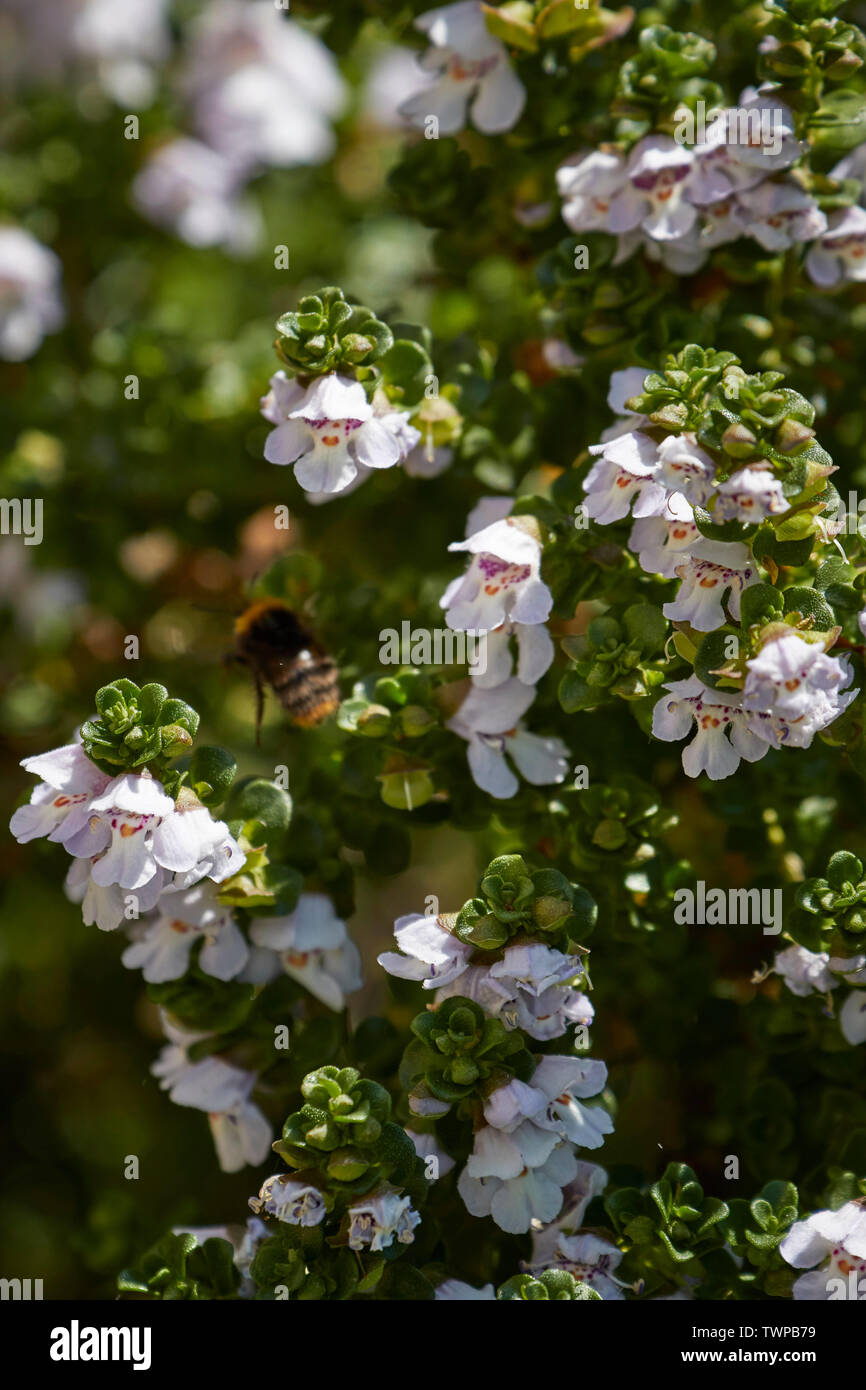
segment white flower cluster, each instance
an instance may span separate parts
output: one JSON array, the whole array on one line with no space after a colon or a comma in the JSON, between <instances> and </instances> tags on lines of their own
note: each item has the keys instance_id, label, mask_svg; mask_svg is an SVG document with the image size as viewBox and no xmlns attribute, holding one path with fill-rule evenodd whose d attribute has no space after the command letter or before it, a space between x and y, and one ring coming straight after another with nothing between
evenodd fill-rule
<instances>
[{"instance_id":1,"label":"white flower cluster","mask_svg":"<svg viewBox=\"0 0 866 1390\"><path fill-rule=\"evenodd\" d=\"M145 978L154 982L178 978L186 972L192 943L203 936L206 943L198 956L199 968L212 976L263 985L285 973L336 1012L346 1007L346 996L362 986L359 952L326 894L302 893L294 912L286 916L255 918L250 925L250 947L229 910L219 903L215 888L206 882L190 890L165 893L159 901L156 919L123 954L123 963L131 968L143 967ZM152 1069L174 1102L207 1112L220 1164L224 1171L236 1171L246 1164L259 1164L267 1154L272 1136L269 1123L250 1097L259 1079L255 1072L235 1066L217 1055L191 1062L187 1049L210 1035L189 1033L163 1013L162 1024L169 1041Z\"/></svg>"},{"instance_id":2,"label":"white flower cluster","mask_svg":"<svg viewBox=\"0 0 866 1390\"><path fill-rule=\"evenodd\" d=\"M181 978L189 967L193 945L203 942L197 963L202 972L222 981L239 980L262 986L285 972L336 1012L345 1008L346 996L361 986L360 954L326 894L302 893L294 911L287 916L255 918L250 925L250 946L231 909L220 903L218 885L241 870L246 858L226 827L193 799L173 801L150 773L125 773L112 778L95 766L77 743L23 761L24 768L41 778L28 803L13 814L9 827L21 844L40 837L62 844L74 859L66 878L67 896L82 904L84 922L109 932L125 924L132 940L121 957L126 968L141 969L148 983L161 983ZM164 1015L163 1025L170 1042L153 1069L176 1103L207 1111L221 1165L227 1171L262 1161L271 1139L270 1125L249 1097L258 1077L214 1057L190 1063L186 1049L209 1035L190 1034Z\"/></svg>"},{"instance_id":3,"label":"white flower cluster","mask_svg":"<svg viewBox=\"0 0 866 1390\"><path fill-rule=\"evenodd\" d=\"M516 793L520 784L508 760L532 786L563 782L568 769L568 749L559 738L544 738L529 732L521 721L535 698L537 682L553 662L554 645L545 624L553 603L550 590L540 577L542 548L533 518L510 517L512 498L483 498L468 517L466 540L450 544L450 551L470 553L468 570L449 585L440 601L449 628L481 635L486 645L485 670L471 673L471 687L447 727L466 740L469 769L476 784L496 799L508 799ZM512 645L516 646L516 673Z\"/></svg>"},{"instance_id":4,"label":"white flower cluster","mask_svg":"<svg viewBox=\"0 0 866 1390\"><path fill-rule=\"evenodd\" d=\"M689 146L668 135L654 134L642 138L627 156L607 147L571 157L556 173L565 223L574 231L603 231L618 237L615 265L627 260L638 248L676 274L690 275L698 271L713 248L747 237L772 254L836 233L836 240L807 265L814 279L822 285L842 277L841 269L831 275L826 266L854 260L845 237L863 230L860 219L830 222L792 168L805 148L796 136L793 117L770 84L742 92L738 107L718 111L701 140Z\"/></svg>"},{"instance_id":5,"label":"white flower cluster","mask_svg":"<svg viewBox=\"0 0 866 1390\"><path fill-rule=\"evenodd\" d=\"M525 88L512 69L505 45L487 30L483 5L476 0L458 0L460 2L427 11L415 20L415 27L427 35L431 46L419 61L424 77L421 87L401 104L400 113L417 128L435 131L434 137L455 134L464 128L469 115L476 129L488 134L499 134L511 129L521 116L526 100Z\"/></svg>"},{"instance_id":6,"label":"white flower cluster","mask_svg":"<svg viewBox=\"0 0 866 1390\"><path fill-rule=\"evenodd\" d=\"M245 857L223 822L214 821L207 810L192 797L173 800L150 773L125 772L113 778L96 767L78 743L22 760L23 767L41 779L28 804L17 809L9 827L20 844L41 837L63 845L74 860L66 880L71 899L82 902L85 925L96 924L101 930L115 930L123 920L154 909L163 890L185 890L207 878L218 884L238 871Z\"/></svg>"},{"instance_id":7,"label":"white flower cluster","mask_svg":"<svg viewBox=\"0 0 866 1390\"><path fill-rule=\"evenodd\" d=\"M220 0L206 7L189 28L180 88L191 112L194 135L177 137L157 149L138 174L133 185L133 199L142 213L195 247L220 246L240 256L256 249L262 230L257 208L242 196L246 184L265 166L282 168L323 162L334 152L332 122L345 106L345 87L334 60L320 40L286 17L268 0Z\"/></svg>"},{"instance_id":8,"label":"white flower cluster","mask_svg":"<svg viewBox=\"0 0 866 1390\"><path fill-rule=\"evenodd\" d=\"M472 963L474 959L483 960L486 954L463 942L446 929L436 917L412 914L396 919L394 935L400 952L386 952L378 957L378 963L392 976L422 982L425 989L436 989L435 1005L456 994L474 1000L489 1016L498 1018L509 1031L519 1027L535 1039L543 1041L562 1035L570 1024L589 1025L595 1014L589 999L572 982L584 975L580 956L568 955L536 941L507 946L501 958L489 967ZM417 1114L430 1113L429 1102L412 1100L409 1107Z\"/></svg>"},{"instance_id":9,"label":"white flower cluster","mask_svg":"<svg viewBox=\"0 0 866 1390\"><path fill-rule=\"evenodd\" d=\"M798 997L806 997L812 993L825 995L829 999L830 992L844 983L855 987L847 996L838 1013L840 1030L848 1043L855 1046L866 1041L866 955L847 958L831 957L825 952L813 952L800 945L792 945L776 955L772 970L781 977L790 991Z\"/></svg>"},{"instance_id":10,"label":"white flower cluster","mask_svg":"<svg viewBox=\"0 0 866 1390\"><path fill-rule=\"evenodd\" d=\"M484 1102L484 1125L475 1133L472 1153L458 1180L458 1190L472 1216L491 1215L501 1229L515 1233L527 1232L534 1222L549 1223L559 1215L567 1188L577 1180L581 1170L574 1148L599 1148L614 1124L604 1108L581 1103L602 1091L608 1078L605 1063L577 1056L542 1056L528 1084L516 1079L493 1091ZM521 1028L534 1038L545 1041L563 1035L571 1023L591 1023L593 1008L574 982L584 974L579 956L570 956L538 942L514 942L492 965L473 964L486 956L455 937L436 918L412 915L395 922L395 937L401 952L383 953L378 961L391 975L422 981L426 989L436 989L434 1007L450 996L462 996L474 1000L488 1016L499 1018L507 1029ZM451 1108L420 1086L409 1097L410 1110L419 1115L438 1117Z\"/></svg>"},{"instance_id":11,"label":"white flower cluster","mask_svg":"<svg viewBox=\"0 0 866 1390\"><path fill-rule=\"evenodd\" d=\"M691 434L669 435L658 443L646 430L646 419L627 409L626 401L641 392L645 373L640 367L613 373L607 404L621 417L589 451L597 457L584 482L586 515L603 526L633 515L629 546L646 572L681 581L675 600L663 604L664 616L706 634L724 625L727 614L739 621L741 593L761 577L747 544L709 540L699 532L693 511L715 497L714 520L760 521L789 509L778 479L766 466L746 466L716 484L714 461ZM828 656L821 643L791 632L772 637L748 663L744 689L712 689L696 675L664 685L668 695L656 703L652 733L663 742L684 739L695 725L698 734L683 752L683 768L693 778L704 772L715 781L736 772L741 758L757 762L771 746L809 747L815 734L835 720L858 693L847 689L854 676L846 660Z\"/></svg>"}]
</instances>

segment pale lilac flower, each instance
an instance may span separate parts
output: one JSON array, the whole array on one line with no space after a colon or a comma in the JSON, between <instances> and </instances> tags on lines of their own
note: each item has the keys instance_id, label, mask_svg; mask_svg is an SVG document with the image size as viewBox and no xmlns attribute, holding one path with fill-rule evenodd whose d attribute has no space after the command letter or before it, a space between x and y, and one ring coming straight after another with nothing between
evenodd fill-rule
<instances>
[{"instance_id":1,"label":"pale lilac flower","mask_svg":"<svg viewBox=\"0 0 866 1390\"><path fill-rule=\"evenodd\" d=\"M674 492L668 495L661 515L640 518L634 521L628 544L631 551L637 555L639 563L646 572L669 578L675 577L677 567L701 538L691 505L682 494Z\"/></svg>"},{"instance_id":2,"label":"pale lilac flower","mask_svg":"<svg viewBox=\"0 0 866 1390\"><path fill-rule=\"evenodd\" d=\"M333 372L315 380L306 389L280 371L270 381L271 390L262 400L262 413L275 427L266 439L264 454L269 462L283 466L294 465L296 479L306 491L314 493L337 493L345 491L355 479L360 469L391 468L405 457L410 439L412 448L420 438L419 432L407 429L403 413L395 412L378 417L360 382Z\"/></svg>"},{"instance_id":3,"label":"pale lilac flower","mask_svg":"<svg viewBox=\"0 0 866 1390\"><path fill-rule=\"evenodd\" d=\"M436 1168L435 1177L445 1177L455 1166L455 1161L440 1145L434 1133L417 1132L407 1127L405 1132L412 1142L419 1157L426 1163L431 1159L435 1160Z\"/></svg>"},{"instance_id":4,"label":"pale lilac flower","mask_svg":"<svg viewBox=\"0 0 866 1390\"><path fill-rule=\"evenodd\" d=\"M295 1180L288 1174L271 1176L262 1184L257 1197L249 1198L249 1206L256 1215L269 1215L284 1223L308 1228L319 1225L327 1214L323 1195L317 1188L307 1183Z\"/></svg>"},{"instance_id":5,"label":"pale lilac flower","mask_svg":"<svg viewBox=\"0 0 866 1390\"><path fill-rule=\"evenodd\" d=\"M845 689L853 680L853 672L847 661L827 655L820 644L810 642L792 632L765 643L758 654L747 661L748 672L743 693L743 709L768 716L764 737L778 746L809 747L815 733L829 725L846 709L859 691Z\"/></svg>"},{"instance_id":6,"label":"pale lilac flower","mask_svg":"<svg viewBox=\"0 0 866 1390\"><path fill-rule=\"evenodd\" d=\"M92 801L109 785L111 778L103 772L88 758L80 744L72 744L22 760L21 766L41 780L31 795L30 803L15 810L10 822L10 831L21 844L43 837L64 844L87 825Z\"/></svg>"},{"instance_id":7,"label":"pale lilac flower","mask_svg":"<svg viewBox=\"0 0 866 1390\"><path fill-rule=\"evenodd\" d=\"M649 135L640 140L629 156L625 172L626 184L611 196L607 230L618 235L640 228L653 240L676 240L691 230L697 219L696 209L687 201L687 191L693 168L693 153L666 135Z\"/></svg>"},{"instance_id":8,"label":"pale lilac flower","mask_svg":"<svg viewBox=\"0 0 866 1390\"><path fill-rule=\"evenodd\" d=\"M862 207L854 206L830 212L827 230L812 244L806 259L806 268L812 280L823 288L830 288L844 282L866 280L866 212Z\"/></svg>"},{"instance_id":9,"label":"pale lilac flower","mask_svg":"<svg viewBox=\"0 0 866 1390\"><path fill-rule=\"evenodd\" d=\"M450 543L449 550L456 552L468 551L472 559L468 569L448 586L440 601L449 627L456 630L491 632L507 622L531 625L543 623L549 615L552 604L552 594L540 576L542 545L524 519L505 517L485 526L463 541Z\"/></svg>"},{"instance_id":10,"label":"pale lilac flower","mask_svg":"<svg viewBox=\"0 0 866 1390\"><path fill-rule=\"evenodd\" d=\"M543 623L533 624L506 622L499 628L485 634L486 669L482 672L471 672L472 684L483 689L494 688L510 678L514 670L511 643L514 638L517 650L516 677L524 685L534 686L554 661L555 647L547 627Z\"/></svg>"},{"instance_id":11,"label":"pale lilac flower","mask_svg":"<svg viewBox=\"0 0 866 1390\"><path fill-rule=\"evenodd\" d=\"M437 118L439 135L452 135L463 129L469 115L477 129L487 134L497 134L511 129L518 121L525 105L526 91L510 64L505 45L488 31L482 6L475 0L460 0L456 3L430 10L414 20L415 26L427 35L432 47L421 58L421 67L437 79L402 104L400 111L413 125L423 129L429 115Z\"/></svg>"},{"instance_id":12,"label":"pale lilac flower","mask_svg":"<svg viewBox=\"0 0 866 1390\"><path fill-rule=\"evenodd\" d=\"M757 523L769 516L781 514L791 508L784 496L781 481L768 467L750 466L739 469L718 486L712 516L714 521L734 520L746 523Z\"/></svg>"},{"instance_id":13,"label":"pale lilac flower","mask_svg":"<svg viewBox=\"0 0 866 1390\"><path fill-rule=\"evenodd\" d=\"M618 153L598 150L573 156L556 170L557 189L563 201L562 216L567 225L574 231L610 231L611 202L624 186L626 181L626 159Z\"/></svg>"},{"instance_id":14,"label":"pale lilac flower","mask_svg":"<svg viewBox=\"0 0 866 1390\"><path fill-rule=\"evenodd\" d=\"M240 974L249 957L249 947L234 918L232 910L219 902L216 888L210 880L205 880L180 892L171 887L160 895L157 920L140 928L137 937L123 953L122 962L129 969L141 968L145 980L154 984L181 978L189 967L192 948L197 941L204 941L196 963L204 973L221 980L232 980Z\"/></svg>"},{"instance_id":15,"label":"pale lilac flower","mask_svg":"<svg viewBox=\"0 0 866 1390\"><path fill-rule=\"evenodd\" d=\"M434 1301L496 1301L495 1289L491 1282L479 1289L464 1282L456 1279L446 1279L435 1288Z\"/></svg>"},{"instance_id":16,"label":"pale lilac flower","mask_svg":"<svg viewBox=\"0 0 866 1390\"><path fill-rule=\"evenodd\" d=\"M534 1240L532 1259L528 1267L530 1272L552 1268L568 1271L578 1281L588 1285L606 1301L622 1301L625 1293L613 1274L622 1259L622 1252L613 1244L590 1232L568 1236L559 1231L550 1249L550 1242L543 1240L547 1232L543 1231Z\"/></svg>"},{"instance_id":17,"label":"pale lilac flower","mask_svg":"<svg viewBox=\"0 0 866 1390\"><path fill-rule=\"evenodd\" d=\"M336 914L331 899L323 893L302 893L293 913L286 916L254 918L250 924L250 938L264 958L256 959L245 977L260 983L285 973L309 990L319 1000L336 1012L346 1007L346 996L362 986L360 955L343 922Z\"/></svg>"},{"instance_id":18,"label":"pale lilac flower","mask_svg":"<svg viewBox=\"0 0 866 1390\"><path fill-rule=\"evenodd\" d=\"M744 544L700 540L675 568L675 573L682 581L675 600L665 603L662 608L663 615L673 621L687 622L699 632L710 632L723 625L726 620L723 600L734 619L739 619L741 595L744 589L757 582L759 575L749 547Z\"/></svg>"},{"instance_id":19,"label":"pale lilac flower","mask_svg":"<svg viewBox=\"0 0 866 1390\"><path fill-rule=\"evenodd\" d=\"M799 997L805 997L813 992L824 993L837 987L838 982L829 971L830 959L826 952L815 953L800 945L794 945L776 954L773 965L773 972L782 977L788 989Z\"/></svg>"},{"instance_id":20,"label":"pale lilac flower","mask_svg":"<svg viewBox=\"0 0 866 1390\"><path fill-rule=\"evenodd\" d=\"M842 1033L848 1043L853 1046L866 1042L866 990L861 988L853 991L848 995L839 1012L839 1022Z\"/></svg>"},{"instance_id":21,"label":"pale lilac flower","mask_svg":"<svg viewBox=\"0 0 866 1390\"><path fill-rule=\"evenodd\" d=\"M370 1196L351 1204L348 1209L349 1224L348 1239L349 1250L370 1249L372 1254L389 1248L395 1239L400 1244L411 1244L414 1240L414 1228L422 1221L419 1213L412 1207L410 1198L385 1185Z\"/></svg>"},{"instance_id":22,"label":"pale lilac flower","mask_svg":"<svg viewBox=\"0 0 866 1390\"><path fill-rule=\"evenodd\" d=\"M247 1164L256 1165L262 1162L269 1151L273 1135L270 1123L249 1097L257 1081L256 1073L236 1066L213 1054L195 1062L189 1061L188 1048L209 1035L180 1029L163 1014L162 1023L169 1040L151 1070L174 1103L207 1112L220 1167L224 1172L236 1172Z\"/></svg>"},{"instance_id":23,"label":"pale lilac flower","mask_svg":"<svg viewBox=\"0 0 866 1390\"><path fill-rule=\"evenodd\" d=\"M765 250L773 252L785 250L795 245L810 241L826 232L828 224L826 215L821 211L814 199L793 181L779 182L768 181L749 193L748 202L741 200L748 234L760 243Z\"/></svg>"},{"instance_id":24,"label":"pale lilac flower","mask_svg":"<svg viewBox=\"0 0 866 1390\"><path fill-rule=\"evenodd\" d=\"M687 775L694 778L705 771L711 780L721 780L735 773L741 758L753 763L763 757L768 747L767 739L755 733L755 719L742 709L742 694L738 691L717 691L705 686L696 674L684 680L666 683L664 689L670 693L658 700L653 712L653 736L663 741L675 741L687 738L696 725L696 736L682 754L682 765Z\"/></svg>"},{"instance_id":25,"label":"pale lilac flower","mask_svg":"<svg viewBox=\"0 0 866 1390\"><path fill-rule=\"evenodd\" d=\"M496 1176L472 1177L467 1163L458 1180L458 1191L469 1213L477 1217L491 1216L500 1228L510 1233L519 1234L527 1232L534 1222L550 1222L557 1216L562 1206L563 1190L577 1175L577 1162L571 1145L559 1140L544 1162L535 1167L526 1166L516 1176L504 1179Z\"/></svg>"},{"instance_id":26,"label":"pale lilac flower","mask_svg":"<svg viewBox=\"0 0 866 1390\"><path fill-rule=\"evenodd\" d=\"M535 690L513 677L490 691L473 686L447 727L468 742L467 758L473 779L478 787L497 799L509 799L519 789L519 780L507 763L506 756L511 759L524 779L534 785L541 786L563 782L568 770L568 751L561 739L544 737L531 733L521 726L520 719L534 700Z\"/></svg>"},{"instance_id":27,"label":"pale lilac flower","mask_svg":"<svg viewBox=\"0 0 866 1390\"><path fill-rule=\"evenodd\" d=\"M417 914L410 914L396 919L394 934L401 954L389 951L378 956L378 962L390 975L422 982L425 989L433 989L457 979L468 967L473 950L471 945L464 943L440 925L438 918Z\"/></svg>"},{"instance_id":28,"label":"pale lilac flower","mask_svg":"<svg viewBox=\"0 0 866 1390\"><path fill-rule=\"evenodd\" d=\"M822 1210L814 1213L806 1219L795 1222L779 1246L780 1255L795 1268L812 1270L796 1280L791 1291L794 1301L820 1301L850 1297L861 1299L866 1291L866 1209L860 1199L846 1203L836 1211ZM853 1293L848 1292L853 1283Z\"/></svg>"},{"instance_id":29,"label":"pale lilac flower","mask_svg":"<svg viewBox=\"0 0 866 1390\"><path fill-rule=\"evenodd\" d=\"M85 925L95 925L101 930L114 931L125 919L150 912L155 906L166 885L167 875L161 868L149 882L133 893L129 893L117 884L101 885L94 881L91 871L98 858L91 861L85 858L73 858L64 883L64 890L69 900L82 905L82 918Z\"/></svg>"},{"instance_id":30,"label":"pale lilac flower","mask_svg":"<svg viewBox=\"0 0 866 1390\"><path fill-rule=\"evenodd\" d=\"M635 518L659 515L663 511L667 490L656 480L659 469L657 445L651 436L638 430L632 430L589 448L589 452L597 456L583 483L587 498L584 505L588 516L603 526L621 520L631 512Z\"/></svg>"},{"instance_id":31,"label":"pale lilac flower","mask_svg":"<svg viewBox=\"0 0 866 1390\"><path fill-rule=\"evenodd\" d=\"M177 138L160 147L142 167L132 184L132 199L139 211L153 222L165 228L194 248L220 246L232 253L244 255L254 250L260 239L261 223L255 205L240 198L241 179L238 169L220 154L195 139Z\"/></svg>"},{"instance_id":32,"label":"pale lilac flower","mask_svg":"<svg viewBox=\"0 0 866 1390\"><path fill-rule=\"evenodd\" d=\"M60 290L61 264L58 257L23 228L3 225L0 229L0 358L9 361L22 361L34 356L46 335L56 332L63 322L64 312Z\"/></svg>"},{"instance_id":33,"label":"pale lilac flower","mask_svg":"<svg viewBox=\"0 0 866 1390\"><path fill-rule=\"evenodd\" d=\"M710 455L698 445L694 434L687 432L679 435L668 435L657 447L658 479L670 492L679 493L691 504L703 506L712 494L715 471L715 464Z\"/></svg>"}]
</instances>

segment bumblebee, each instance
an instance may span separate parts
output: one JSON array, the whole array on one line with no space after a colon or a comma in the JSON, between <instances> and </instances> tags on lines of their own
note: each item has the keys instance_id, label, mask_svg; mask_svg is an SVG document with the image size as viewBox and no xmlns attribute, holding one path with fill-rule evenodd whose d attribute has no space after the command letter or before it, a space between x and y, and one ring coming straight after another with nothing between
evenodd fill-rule
<instances>
[{"instance_id":1,"label":"bumblebee","mask_svg":"<svg viewBox=\"0 0 866 1390\"><path fill-rule=\"evenodd\" d=\"M336 710L340 701L337 666L292 610L278 599L267 598L253 603L235 621L236 648L232 659L248 667L253 675L257 697L256 729L258 738L263 714L265 687L270 687L293 722L300 727L314 727Z\"/></svg>"}]
</instances>

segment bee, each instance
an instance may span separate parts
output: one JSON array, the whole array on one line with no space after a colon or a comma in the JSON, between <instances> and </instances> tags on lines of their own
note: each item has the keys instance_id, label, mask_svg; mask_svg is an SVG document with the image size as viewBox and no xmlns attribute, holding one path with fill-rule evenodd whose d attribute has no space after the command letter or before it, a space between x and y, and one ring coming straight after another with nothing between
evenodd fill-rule
<instances>
[{"instance_id":1,"label":"bee","mask_svg":"<svg viewBox=\"0 0 866 1390\"><path fill-rule=\"evenodd\" d=\"M337 666L292 610L278 599L267 598L253 603L235 621L236 647L232 659L248 667L253 674L257 698L256 736L258 741L263 712L265 687L270 687L294 723L301 727L314 727L336 710L340 701Z\"/></svg>"}]
</instances>

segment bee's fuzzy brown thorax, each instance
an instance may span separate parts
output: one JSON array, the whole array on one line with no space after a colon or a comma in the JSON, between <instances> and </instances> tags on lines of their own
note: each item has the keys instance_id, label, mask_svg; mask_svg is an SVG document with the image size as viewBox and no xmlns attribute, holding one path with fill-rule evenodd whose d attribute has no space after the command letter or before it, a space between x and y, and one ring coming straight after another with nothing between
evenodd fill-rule
<instances>
[{"instance_id":1,"label":"bee's fuzzy brown thorax","mask_svg":"<svg viewBox=\"0 0 866 1390\"><path fill-rule=\"evenodd\" d=\"M251 668L259 697L259 724L264 686L270 687L293 722L301 727L313 727L333 713L340 703L337 666L293 611L283 601L268 598L254 602L235 620L236 658Z\"/></svg>"}]
</instances>

